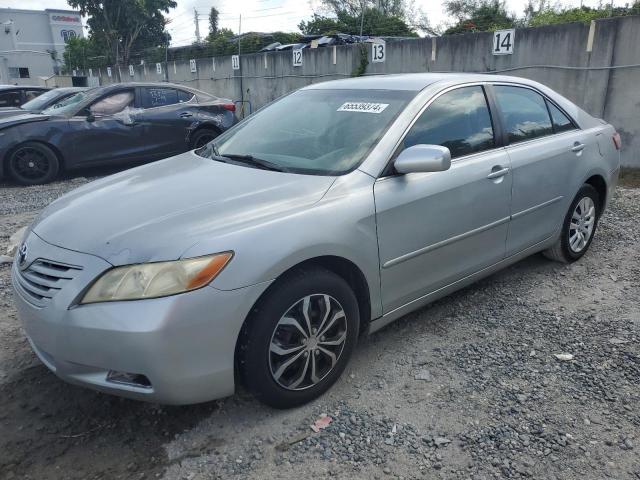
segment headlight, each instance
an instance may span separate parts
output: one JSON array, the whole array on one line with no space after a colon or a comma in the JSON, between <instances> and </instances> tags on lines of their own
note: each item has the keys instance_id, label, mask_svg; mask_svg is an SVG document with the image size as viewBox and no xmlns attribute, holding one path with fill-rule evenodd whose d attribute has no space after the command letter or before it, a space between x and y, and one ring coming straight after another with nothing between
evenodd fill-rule
<instances>
[{"instance_id":1,"label":"headlight","mask_svg":"<svg viewBox=\"0 0 640 480\"><path fill-rule=\"evenodd\" d=\"M81 304L112 301L154 298L171 295L197 289L209 284L223 269L233 257L232 251L213 255L175 261L140 264L113 268L104 273L89 289L82 299Z\"/></svg>"}]
</instances>

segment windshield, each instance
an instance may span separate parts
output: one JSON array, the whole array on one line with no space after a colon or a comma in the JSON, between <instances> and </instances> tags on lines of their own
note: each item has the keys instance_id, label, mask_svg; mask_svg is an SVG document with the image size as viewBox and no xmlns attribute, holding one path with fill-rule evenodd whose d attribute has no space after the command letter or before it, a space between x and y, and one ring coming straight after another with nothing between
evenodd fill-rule
<instances>
[{"instance_id":1,"label":"windshield","mask_svg":"<svg viewBox=\"0 0 640 480\"><path fill-rule=\"evenodd\" d=\"M23 104L21 108L29 111L36 112L43 110L50 102L61 96L60 92L54 90L50 90L27 102Z\"/></svg>"},{"instance_id":2,"label":"windshield","mask_svg":"<svg viewBox=\"0 0 640 480\"><path fill-rule=\"evenodd\" d=\"M204 148L196 153L205 156L211 155L215 149L219 155L234 158L243 156L266 162L285 171L325 175L339 175L352 170L358 166L398 114L416 92L380 90L299 90L266 107L216 139L214 149Z\"/></svg>"},{"instance_id":3,"label":"windshield","mask_svg":"<svg viewBox=\"0 0 640 480\"><path fill-rule=\"evenodd\" d=\"M54 115L65 115L75 111L77 104L87 98L92 94L91 90L87 91L79 92L61 101L46 109L42 112L43 114Z\"/></svg>"}]
</instances>

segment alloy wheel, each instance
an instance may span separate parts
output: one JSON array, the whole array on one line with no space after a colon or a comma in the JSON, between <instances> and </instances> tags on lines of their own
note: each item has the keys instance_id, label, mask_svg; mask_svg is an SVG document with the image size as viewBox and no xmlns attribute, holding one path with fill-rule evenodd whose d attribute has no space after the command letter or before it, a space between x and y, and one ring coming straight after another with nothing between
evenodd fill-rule
<instances>
[{"instance_id":1,"label":"alloy wheel","mask_svg":"<svg viewBox=\"0 0 640 480\"><path fill-rule=\"evenodd\" d=\"M344 309L336 299L327 294L312 294L304 297L291 306L278 322L271 338L269 353L269 366L273 380L282 387L288 390L304 390L321 382L335 367L344 348L347 337L347 319Z\"/></svg>"},{"instance_id":2,"label":"alloy wheel","mask_svg":"<svg viewBox=\"0 0 640 480\"><path fill-rule=\"evenodd\" d=\"M571 250L576 253L581 252L587 245L593 233L596 217L596 209L593 199L587 196L582 198L577 204L573 212L570 222L568 232L569 239L568 243Z\"/></svg>"},{"instance_id":3,"label":"alloy wheel","mask_svg":"<svg viewBox=\"0 0 640 480\"><path fill-rule=\"evenodd\" d=\"M11 160L13 169L16 175L28 180L37 180L46 177L50 171L51 165L49 159L45 153L35 148L29 147L23 147L14 152Z\"/></svg>"}]
</instances>

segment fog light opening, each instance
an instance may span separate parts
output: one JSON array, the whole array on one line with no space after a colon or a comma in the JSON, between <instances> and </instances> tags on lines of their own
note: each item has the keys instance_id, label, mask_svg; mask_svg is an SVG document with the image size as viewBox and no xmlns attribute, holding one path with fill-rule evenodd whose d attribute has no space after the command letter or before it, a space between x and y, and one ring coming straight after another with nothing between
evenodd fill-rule
<instances>
[{"instance_id":1,"label":"fog light opening","mask_svg":"<svg viewBox=\"0 0 640 480\"><path fill-rule=\"evenodd\" d=\"M139 388L143 388L147 389L151 388L151 383L145 375L132 373L113 371L109 371L106 379L108 382L131 386Z\"/></svg>"}]
</instances>

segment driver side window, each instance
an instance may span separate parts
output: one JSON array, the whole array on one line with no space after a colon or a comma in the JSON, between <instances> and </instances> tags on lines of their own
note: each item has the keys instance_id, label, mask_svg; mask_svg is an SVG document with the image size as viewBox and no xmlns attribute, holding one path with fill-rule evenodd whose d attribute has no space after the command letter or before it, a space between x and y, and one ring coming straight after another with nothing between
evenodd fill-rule
<instances>
[{"instance_id":1,"label":"driver side window","mask_svg":"<svg viewBox=\"0 0 640 480\"><path fill-rule=\"evenodd\" d=\"M92 105L89 109L92 114L97 115L114 115L133 105L134 97L134 91L124 91L122 92L118 92L103 98Z\"/></svg>"},{"instance_id":2,"label":"driver side window","mask_svg":"<svg viewBox=\"0 0 640 480\"><path fill-rule=\"evenodd\" d=\"M489 149L494 147L494 133L488 107L483 88L479 86L471 86L456 89L446 93L435 99L421 115L404 138L404 148L419 144L439 145L449 148L452 158L463 156Z\"/></svg>"}]
</instances>

